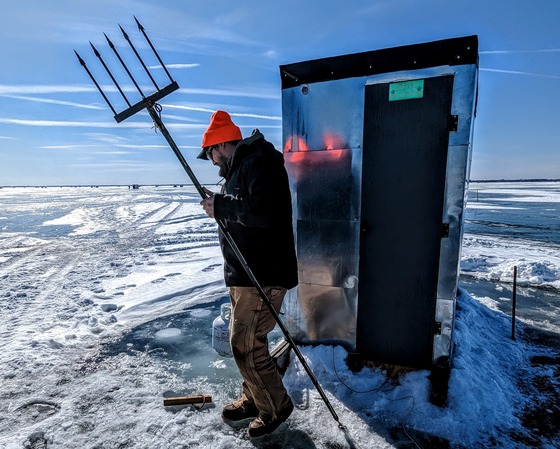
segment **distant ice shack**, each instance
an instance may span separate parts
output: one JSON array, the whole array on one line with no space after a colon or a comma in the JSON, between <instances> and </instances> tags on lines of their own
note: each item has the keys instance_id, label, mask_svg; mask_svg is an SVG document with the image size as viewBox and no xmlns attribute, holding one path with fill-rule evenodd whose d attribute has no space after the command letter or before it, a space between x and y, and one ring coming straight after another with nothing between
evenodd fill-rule
<instances>
[{"instance_id":1,"label":"distant ice shack","mask_svg":"<svg viewBox=\"0 0 560 449\"><path fill-rule=\"evenodd\" d=\"M291 183L300 283L286 298L284 322L296 341L304 343L343 343L358 360L418 369L448 368L451 356L463 216L469 174L478 77L478 40L476 36L463 37L289 64L280 66L282 86L283 150Z\"/></svg>"}]
</instances>

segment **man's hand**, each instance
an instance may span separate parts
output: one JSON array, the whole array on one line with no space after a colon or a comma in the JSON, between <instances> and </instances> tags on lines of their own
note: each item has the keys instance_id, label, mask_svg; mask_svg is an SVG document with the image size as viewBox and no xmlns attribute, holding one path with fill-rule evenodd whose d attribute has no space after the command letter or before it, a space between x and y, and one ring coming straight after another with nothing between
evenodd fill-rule
<instances>
[{"instance_id":1,"label":"man's hand","mask_svg":"<svg viewBox=\"0 0 560 449\"><path fill-rule=\"evenodd\" d=\"M212 192L204 187L203 188L204 192L208 195L208 198L203 199L200 203L202 206L205 212L210 218L214 218L214 192Z\"/></svg>"}]
</instances>

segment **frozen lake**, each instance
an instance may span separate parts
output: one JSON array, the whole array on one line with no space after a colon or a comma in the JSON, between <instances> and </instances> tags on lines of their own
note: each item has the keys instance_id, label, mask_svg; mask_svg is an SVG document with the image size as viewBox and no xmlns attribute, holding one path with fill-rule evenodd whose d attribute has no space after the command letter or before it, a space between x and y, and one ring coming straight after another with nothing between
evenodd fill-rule
<instances>
[{"instance_id":1,"label":"frozen lake","mask_svg":"<svg viewBox=\"0 0 560 449\"><path fill-rule=\"evenodd\" d=\"M428 372L412 372L395 383L381 370L365 369L356 374L346 369L344 348L323 346L302 350L349 432L345 435L335 424L298 362L292 359L284 380L297 408L282 430L265 443L248 440L243 429L231 429L220 420L221 407L238 396L240 379L232 360L218 355L211 347L211 324L227 297L215 223L202 214L194 188L146 187L131 191L126 187L0 188L0 342L3 349L0 353L0 449L13 449L40 443L55 448L179 448L273 447L277 448L428 447L480 447L495 441L506 447L532 447L528 442L557 445L558 435L535 435L524 417L541 402L531 399L530 383L521 388L515 377L555 379L550 367L531 364L531 356L558 357L554 352L529 346L526 341L511 342L508 338L513 266L519 267L518 317L522 324L559 334L560 244L560 183L477 184L470 187L463 248L460 307L457 319L457 346L447 408L440 409L428 403ZM162 397L177 394L210 394L214 402L202 410L163 408ZM557 405L548 404L543 413L555 416Z\"/></svg>"},{"instance_id":2,"label":"frozen lake","mask_svg":"<svg viewBox=\"0 0 560 449\"><path fill-rule=\"evenodd\" d=\"M514 183L471 183L465 215L465 222L460 285L472 295L507 314L511 313L513 267L518 266L517 316L539 328L560 333L560 201L560 182L518 182Z\"/></svg>"}]
</instances>

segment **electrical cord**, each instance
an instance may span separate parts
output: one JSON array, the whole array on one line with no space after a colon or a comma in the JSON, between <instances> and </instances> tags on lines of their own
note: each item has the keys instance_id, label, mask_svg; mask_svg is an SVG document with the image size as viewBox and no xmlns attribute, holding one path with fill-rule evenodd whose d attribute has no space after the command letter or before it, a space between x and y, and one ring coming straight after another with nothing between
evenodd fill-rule
<instances>
[{"instance_id":1,"label":"electrical cord","mask_svg":"<svg viewBox=\"0 0 560 449\"><path fill-rule=\"evenodd\" d=\"M339 382L352 392L358 394L362 394L381 391L391 391L394 387L388 390L382 390L385 385L389 382L389 379L386 377L384 382L378 387L371 389L363 391L359 391L354 389L344 382L339 375L337 370L336 363L335 352L336 346L333 346L333 350L332 354L333 360L333 366L334 372Z\"/></svg>"},{"instance_id":2,"label":"electrical cord","mask_svg":"<svg viewBox=\"0 0 560 449\"><path fill-rule=\"evenodd\" d=\"M391 391L395 389L396 385L388 389L384 390L383 387L389 382L389 378L387 376L384 382L378 387L371 389L363 391L358 391L351 387L341 379L338 373L336 366L335 349L337 348L333 346L332 356L333 358L333 366L334 372L339 382L352 392L356 394L362 394L376 392L383 393ZM405 416L406 417L410 415L414 409L415 405L415 400L413 395L403 397L394 399L384 396L386 400L392 401L394 402L407 399L412 399L412 406L408 412ZM409 439L418 449L423 449L413 438L408 432L405 427L404 418L401 422L401 426L404 432Z\"/></svg>"}]
</instances>

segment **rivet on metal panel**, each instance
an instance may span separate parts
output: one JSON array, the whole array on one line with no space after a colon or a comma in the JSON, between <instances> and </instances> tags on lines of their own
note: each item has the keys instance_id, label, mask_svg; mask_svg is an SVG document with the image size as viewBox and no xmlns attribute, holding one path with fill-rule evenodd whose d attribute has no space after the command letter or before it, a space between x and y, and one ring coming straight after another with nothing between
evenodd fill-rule
<instances>
[{"instance_id":1,"label":"rivet on metal panel","mask_svg":"<svg viewBox=\"0 0 560 449\"><path fill-rule=\"evenodd\" d=\"M298 78L290 73L284 70L282 70L283 75L290 78L296 82L298 82Z\"/></svg>"}]
</instances>

